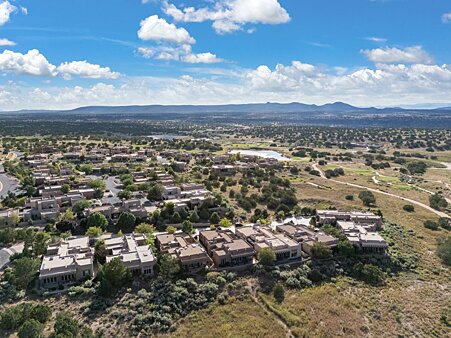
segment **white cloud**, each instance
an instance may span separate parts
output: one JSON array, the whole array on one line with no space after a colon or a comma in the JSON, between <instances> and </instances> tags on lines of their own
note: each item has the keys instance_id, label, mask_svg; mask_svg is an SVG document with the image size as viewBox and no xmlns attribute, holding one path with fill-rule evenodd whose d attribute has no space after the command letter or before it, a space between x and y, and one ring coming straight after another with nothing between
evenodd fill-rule
<instances>
[{"instance_id":1,"label":"white cloud","mask_svg":"<svg viewBox=\"0 0 451 338\"><path fill-rule=\"evenodd\" d=\"M110 67L104 67L84 61L79 61L65 62L57 67L49 62L38 50L34 49L24 54L7 50L0 53L0 72L17 74L50 77L54 77L60 74L64 79L69 79L73 76L95 79L117 79L120 75L119 73L111 71Z\"/></svg>"},{"instance_id":2,"label":"white cloud","mask_svg":"<svg viewBox=\"0 0 451 338\"><path fill-rule=\"evenodd\" d=\"M205 52L207 53L194 53L185 55L182 59L184 61L188 63L206 63L208 64L221 62L222 60L216 56L216 55L209 52Z\"/></svg>"},{"instance_id":3,"label":"white cloud","mask_svg":"<svg viewBox=\"0 0 451 338\"><path fill-rule=\"evenodd\" d=\"M443 23L447 23L451 22L451 12L447 13L444 13L442 16L442 21Z\"/></svg>"},{"instance_id":4,"label":"white cloud","mask_svg":"<svg viewBox=\"0 0 451 338\"><path fill-rule=\"evenodd\" d=\"M390 106L412 104L423 104L429 102L448 103L451 96L451 65L406 64L377 64L373 67L349 70L341 67L328 68L296 61L287 65L279 64L274 67L262 65L254 69L242 70L222 75L219 80L216 72L196 79L200 72L194 70L190 76L174 77L123 77L111 84L100 83L90 86L71 86L57 87L50 84L36 87L14 84L0 85L0 105L1 109L44 108L72 108L85 105L168 104L215 104L261 102L292 102L323 103L337 101L344 101L359 106Z\"/></svg>"},{"instance_id":5,"label":"white cloud","mask_svg":"<svg viewBox=\"0 0 451 338\"><path fill-rule=\"evenodd\" d=\"M70 79L72 75L78 76L83 78L100 79L116 79L121 75L116 72L112 72L109 67L102 67L96 64L92 64L86 61L73 61L71 62L65 62L58 66L57 71L66 79Z\"/></svg>"},{"instance_id":6,"label":"white cloud","mask_svg":"<svg viewBox=\"0 0 451 338\"><path fill-rule=\"evenodd\" d=\"M28 9L26 7L22 7L21 5L20 10L21 8L21 13L24 15L28 15Z\"/></svg>"},{"instance_id":7,"label":"white cloud","mask_svg":"<svg viewBox=\"0 0 451 338\"><path fill-rule=\"evenodd\" d=\"M414 46L403 49L386 47L382 48L378 48L370 50L363 50L360 52L371 61L377 63L422 63L431 64L433 60L431 56L420 46Z\"/></svg>"},{"instance_id":8,"label":"white cloud","mask_svg":"<svg viewBox=\"0 0 451 338\"><path fill-rule=\"evenodd\" d=\"M190 45L183 45L178 47L166 46L142 47L138 48L138 52L145 58L161 60L172 60L185 62L190 63L205 63L209 64L222 62L223 60L219 58L214 54L209 52L203 53L193 53Z\"/></svg>"},{"instance_id":9,"label":"white cloud","mask_svg":"<svg viewBox=\"0 0 451 338\"><path fill-rule=\"evenodd\" d=\"M8 1L3 1L1 2L0 3L0 26L2 26L8 22L10 18L11 13L15 12L17 9L15 6L11 5L12 4Z\"/></svg>"},{"instance_id":10,"label":"white cloud","mask_svg":"<svg viewBox=\"0 0 451 338\"><path fill-rule=\"evenodd\" d=\"M246 79L251 91L268 94L268 99L279 101L297 100L301 101L306 100L317 102L329 102L335 100L340 100L363 106L374 105L388 105L405 104L411 101L416 103L448 101L451 94L451 65L437 65L415 64L411 65L377 64L375 69L365 68L346 72L342 69L332 73L313 65L305 64L294 60L289 66L279 64L272 70L268 67L263 65L247 74Z\"/></svg>"},{"instance_id":11,"label":"white cloud","mask_svg":"<svg viewBox=\"0 0 451 338\"><path fill-rule=\"evenodd\" d=\"M163 41L175 43L180 44L195 44L195 39L191 37L189 33L183 28L179 28L156 15L153 15L141 21L140 26L138 33L138 37L143 40Z\"/></svg>"},{"instance_id":12,"label":"white cloud","mask_svg":"<svg viewBox=\"0 0 451 338\"><path fill-rule=\"evenodd\" d=\"M168 15L172 17L177 21L190 22L196 22L213 21L213 27L218 33L223 34L242 29L245 24L273 24L271 25L286 23L290 21L290 17L286 10L281 6L277 0L220 0L212 7L206 7L200 8L188 7L180 9L167 1L163 1L163 11Z\"/></svg>"},{"instance_id":13,"label":"white cloud","mask_svg":"<svg viewBox=\"0 0 451 338\"><path fill-rule=\"evenodd\" d=\"M5 38L0 38L0 46L15 46L16 44L16 43L12 41Z\"/></svg>"},{"instance_id":14,"label":"white cloud","mask_svg":"<svg viewBox=\"0 0 451 338\"><path fill-rule=\"evenodd\" d=\"M46 58L38 50L34 49L30 50L25 54L18 53L8 50L3 51L0 55L0 72L14 73L38 76L57 76L56 66L50 64Z\"/></svg>"},{"instance_id":15,"label":"white cloud","mask_svg":"<svg viewBox=\"0 0 451 338\"><path fill-rule=\"evenodd\" d=\"M387 39L386 38L374 37L366 37L365 40L366 40L377 43L383 43L387 42Z\"/></svg>"}]
</instances>

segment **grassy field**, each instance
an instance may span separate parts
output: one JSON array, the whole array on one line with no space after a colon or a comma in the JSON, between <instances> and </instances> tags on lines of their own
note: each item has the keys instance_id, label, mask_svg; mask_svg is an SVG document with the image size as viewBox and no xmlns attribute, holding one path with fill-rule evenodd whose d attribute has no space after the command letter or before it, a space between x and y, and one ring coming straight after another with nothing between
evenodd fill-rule
<instances>
[{"instance_id":1,"label":"grassy field","mask_svg":"<svg viewBox=\"0 0 451 338\"><path fill-rule=\"evenodd\" d=\"M279 338L286 337L286 333L283 327L278 322L275 317L266 310L251 299L251 297L247 297L241 300L233 299L223 306L215 303L203 310L198 311L188 316L181 321L177 330L166 337L188 337L192 338L199 337L223 337L227 338L266 337Z\"/></svg>"}]
</instances>

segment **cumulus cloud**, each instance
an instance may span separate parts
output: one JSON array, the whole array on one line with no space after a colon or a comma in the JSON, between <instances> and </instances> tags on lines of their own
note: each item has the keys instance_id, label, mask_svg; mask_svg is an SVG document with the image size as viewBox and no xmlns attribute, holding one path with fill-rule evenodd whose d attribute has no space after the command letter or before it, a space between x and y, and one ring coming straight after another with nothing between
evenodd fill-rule
<instances>
[{"instance_id":1,"label":"cumulus cloud","mask_svg":"<svg viewBox=\"0 0 451 338\"><path fill-rule=\"evenodd\" d=\"M447 23L451 22L451 12L447 13L444 13L442 16L442 21L443 23Z\"/></svg>"},{"instance_id":2,"label":"cumulus cloud","mask_svg":"<svg viewBox=\"0 0 451 338\"><path fill-rule=\"evenodd\" d=\"M138 33L138 37L143 40L163 41L176 43L181 44L194 44L196 39L192 38L186 29L177 27L173 24L169 23L164 19L160 18L156 15L153 15L141 21L140 26Z\"/></svg>"},{"instance_id":3,"label":"cumulus cloud","mask_svg":"<svg viewBox=\"0 0 451 338\"><path fill-rule=\"evenodd\" d=\"M0 3L0 26L2 26L8 22L10 18L10 15L17 10L17 7L13 6L9 1L3 1L1 2Z\"/></svg>"},{"instance_id":4,"label":"cumulus cloud","mask_svg":"<svg viewBox=\"0 0 451 338\"><path fill-rule=\"evenodd\" d=\"M291 65L278 64L273 70L264 65L246 74L246 81L253 92L267 92L273 99L290 97L294 100L304 97L321 101L342 100L362 105L390 105L406 103L410 101L415 102L419 100L432 101L446 101L451 92L451 65L438 65L416 64L411 65L397 64L378 64L374 69L364 68L344 73L336 71L335 73L310 64L305 64L294 60Z\"/></svg>"},{"instance_id":5,"label":"cumulus cloud","mask_svg":"<svg viewBox=\"0 0 451 338\"><path fill-rule=\"evenodd\" d=\"M155 15L147 18L141 22L141 26L138 32L139 38L143 40L152 40L157 42L156 46L145 47L141 47L137 50L139 54L146 58L150 58L160 60L172 60L190 63L216 63L224 61L211 52L197 53L193 53L191 45L197 43L184 28L178 27Z\"/></svg>"},{"instance_id":6,"label":"cumulus cloud","mask_svg":"<svg viewBox=\"0 0 451 338\"><path fill-rule=\"evenodd\" d=\"M376 64L375 67L349 70L344 68L331 68L296 61L289 64L278 64L274 67L262 65L254 69L243 70L227 75L226 81L218 80L215 75L196 78L200 72L194 71L192 76L170 77L122 77L112 84L100 83L89 86L74 86L54 87L50 85L37 88L14 84L0 85L0 105L3 109L42 108L71 108L83 105L167 104L215 104L261 102L293 102L322 103L336 101L344 101L359 106L387 106L436 102L448 103L451 96L451 65L409 64Z\"/></svg>"},{"instance_id":7,"label":"cumulus cloud","mask_svg":"<svg viewBox=\"0 0 451 338\"><path fill-rule=\"evenodd\" d=\"M369 50L362 50L361 53L371 61L377 63L407 63L411 64L416 63L420 63L431 64L433 61L432 57L420 46L413 46L403 49L386 47L382 48L378 48Z\"/></svg>"},{"instance_id":8,"label":"cumulus cloud","mask_svg":"<svg viewBox=\"0 0 451 338\"><path fill-rule=\"evenodd\" d=\"M45 56L40 53L39 50L33 49L24 54L7 50L0 53L0 72L24 75L42 76L53 77L60 75L65 79L69 79L73 76L96 79L117 79L120 75L119 73L111 71L110 67L104 67L84 61L80 61L64 62L58 67L50 63Z\"/></svg>"},{"instance_id":9,"label":"cumulus cloud","mask_svg":"<svg viewBox=\"0 0 451 338\"><path fill-rule=\"evenodd\" d=\"M142 47L138 48L138 52L145 58L161 60L171 60L180 61L188 63L204 63L209 64L222 62L223 60L219 58L214 54L209 52L203 53L193 53L190 45L176 46L178 47L166 46Z\"/></svg>"},{"instance_id":10,"label":"cumulus cloud","mask_svg":"<svg viewBox=\"0 0 451 338\"><path fill-rule=\"evenodd\" d=\"M246 24L270 24L275 25L290 22L290 16L277 0L220 0L211 7L196 8L192 7L188 7L181 9L172 4L167 1L163 1L163 11L177 21L188 22L196 22L213 21L212 25L216 32L223 34L239 30Z\"/></svg>"},{"instance_id":11,"label":"cumulus cloud","mask_svg":"<svg viewBox=\"0 0 451 338\"><path fill-rule=\"evenodd\" d=\"M16 43L8 39L4 38L0 38L0 46L15 46L16 44Z\"/></svg>"},{"instance_id":12,"label":"cumulus cloud","mask_svg":"<svg viewBox=\"0 0 451 338\"><path fill-rule=\"evenodd\" d=\"M3 51L0 55L0 71L3 72L39 76L57 76L56 66L50 64L46 58L38 50L34 49L24 54L19 53L8 50Z\"/></svg>"},{"instance_id":13,"label":"cumulus cloud","mask_svg":"<svg viewBox=\"0 0 451 338\"><path fill-rule=\"evenodd\" d=\"M209 52L205 52L207 53L194 53L188 54L183 57L182 56L182 60L188 63L206 63L208 64L221 62L222 60L216 56L216 55Z\"/></svg>"},{"instance_id":14,"label":"cumulus cloud","mask_svg":"<svg viewBox=\"0 0 451 338\"><path fill-rule=\"evenodd\" d=\"M73 75L78 76L83 78L100 79L117 79L120 75L119 73L111 71L110 67L102 67L96 64L92 64L86 61L73 61L71 62L65 62L58 66L57 71L66 79L70 79Z\"/></svg>"}]
</instances>

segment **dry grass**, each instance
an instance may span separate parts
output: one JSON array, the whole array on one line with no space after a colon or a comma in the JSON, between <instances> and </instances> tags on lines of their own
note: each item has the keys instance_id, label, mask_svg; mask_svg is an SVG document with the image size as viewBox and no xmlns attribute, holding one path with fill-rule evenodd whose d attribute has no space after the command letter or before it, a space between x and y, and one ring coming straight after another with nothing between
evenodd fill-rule
<instances>
[{"instance_id":1,"label":"dry grass","mask_svg":"<svg viewBox=\"0 0 451 338\"><path fill-rule=\"evenodd\" d=\"M284 300L281 304L276 303L272 297L263 295L262 297L267 303L271 304L286 321L295 335L299 337L363 337L368 331L365 321L354 302L340 294L337 288L332 285L326 285L302 291L291 291L287 292Z\"/></svg>"},{"instance_id":2,"label":"dry grass","mask_svg":"<svg viewBox=\"0 0 451 338\"><path fill-rule=\"evenodd\" d=\"M231 338L238 337L242 338L249 337L266 337L279 338L286 337L285 330L277 321L272 314L271 315L249 297L239 300L232 300L223 306L216 303L212 304L206 309L198 311L188 316L181 321L177 330L166 337L187 337L191 338L200 337L218 337Z\"/></svg>"}]
</instances>

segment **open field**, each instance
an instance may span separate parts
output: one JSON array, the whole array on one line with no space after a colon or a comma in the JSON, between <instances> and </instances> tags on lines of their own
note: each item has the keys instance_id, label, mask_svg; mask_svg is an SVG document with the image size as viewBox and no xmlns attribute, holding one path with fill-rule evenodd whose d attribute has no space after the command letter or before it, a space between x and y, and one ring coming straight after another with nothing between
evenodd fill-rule
<instances>
[{"instance_id":1,"label":"open field","mask_svg":"<svg viewBox=\"0 0 451 338\"><path fill-rule=\"evenodd\" d=\"M245 338L256 337L266 337L281 338L286 337L286 332L273 315L255 302L249 297L240 300L234 299L230 300L227 304L223 305L215 303L203 310L198 311L188 316L181 321L177 330L166 337L194 337L219 337L236 338L241 337Z\"/></svg>"}]
</instances>

